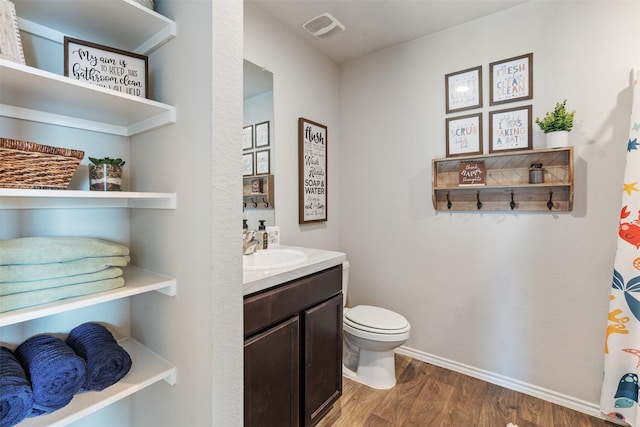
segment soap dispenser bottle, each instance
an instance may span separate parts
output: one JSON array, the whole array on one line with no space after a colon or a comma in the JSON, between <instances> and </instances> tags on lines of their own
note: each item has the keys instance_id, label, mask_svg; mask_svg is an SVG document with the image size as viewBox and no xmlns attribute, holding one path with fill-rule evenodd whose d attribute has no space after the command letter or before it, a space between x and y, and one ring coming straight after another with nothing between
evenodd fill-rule
<instances>
[{"instance_id":1,"label":"soap dispenser bottle","mask_svg":"<svg viewBox=\"0 0 640 427\"><path fill-rule=\"evenodd\" d=\"M258 248L263 249L268 249L268 234L266 230L265 223L266 220L259 220L258 235L261 240L262 240L262 245L260 246L259 244Z\"/></svg>"}]
</instances>

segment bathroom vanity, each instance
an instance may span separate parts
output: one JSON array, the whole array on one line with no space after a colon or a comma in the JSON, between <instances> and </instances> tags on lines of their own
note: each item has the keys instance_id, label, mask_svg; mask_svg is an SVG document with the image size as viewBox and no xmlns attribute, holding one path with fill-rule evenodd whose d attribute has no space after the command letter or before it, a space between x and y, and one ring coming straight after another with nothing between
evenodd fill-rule
<instances>
[{"instance_id":1,"label":"bathroom vanity","mask_svg":"<svg viewBox=\"0 0 640 427\"><path fill-rule=\"evenodd\" d=\"M244 420L246 426L313 426L326 414L342 393L342 262L346 261L343 253L298 248L308 256L298 264L278 269L244 271Z\"/></svg>"}]
</instances>

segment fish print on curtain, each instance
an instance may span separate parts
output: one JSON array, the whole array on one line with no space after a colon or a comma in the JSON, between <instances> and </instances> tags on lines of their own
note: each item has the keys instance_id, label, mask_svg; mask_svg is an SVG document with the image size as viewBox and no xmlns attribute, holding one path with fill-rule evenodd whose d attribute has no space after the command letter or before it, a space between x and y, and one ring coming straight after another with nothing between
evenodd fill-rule
<instances>
[{"instance_id":1,"label":"fish print on curtain","mask_svg":"<svg viewBox=\"0 0 640 427\"><path fill-rule=\"evenodd\" d=\"M639 389L640 361L640 148L639 144L640 128L640 86L638 82L640 70L634 70L633 101L629 138L626 144L627 154L622 196L622 206L620 212L618 238L614 267L605 346L604 376L600 404L601 411L607 416L634 426L640 426Z\"/></svg>"}]
</instances>

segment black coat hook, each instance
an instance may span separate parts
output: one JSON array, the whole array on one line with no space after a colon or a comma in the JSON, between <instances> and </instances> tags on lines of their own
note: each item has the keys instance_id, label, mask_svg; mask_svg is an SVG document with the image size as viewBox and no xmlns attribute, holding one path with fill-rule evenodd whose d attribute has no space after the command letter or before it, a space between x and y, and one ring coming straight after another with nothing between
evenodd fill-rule
<instances>
[{"instance_id":1,"label":"black coat hook","mask_svg":"<svg viewBox=\"0 0 640 427\"><path fill-rule=\"evenodd\" d=\"M479 194L481 193L478 190L477 195L477 209L480 210L482 208L483 204L480 200Z\"/></svg>"},{"instance_id":2,"label":"black coat hook","mask_svg":"<svg viewBox=\"0 0 640 427\"><path fill-rule=\"evenodd\" d=\"M514 210L516 206L516 204L514 200L514 193L515 192L511 191L511 200L509 204L511 210Z\"/></svg>"},{"instance_id":3,"label":"black coat hook","mask_svg":"<svg viewBox=\"0 0 640 427\"><path fill-rule=\"evenodd\" d=\"M552 197L553 193L551 190L549 193L549 200L546 204L549 210L552 210L553 206L553 204Z\"/></svg>"},{"instance_id":4,"label":"black coat hook","mask_svg":"<svg viewBox=\"0 0 640 427\"><path fill-rule=\"evenodd\" d=\"M263 202L265 206L265 208L269 208L269 203L267 199L265 198L263 198Z\"/></svg>"},{"instance_id":5,"label":"black coat hook","mask_svg":"<svg viewBox=\"0 0 640 427\"><path fill-rule=\"evenodd\" d=\"M447 202L447 208L449 211L452 207L452 202L450 200L450 193L448 192L446 196Z\"/></svg>"}]
</instances>

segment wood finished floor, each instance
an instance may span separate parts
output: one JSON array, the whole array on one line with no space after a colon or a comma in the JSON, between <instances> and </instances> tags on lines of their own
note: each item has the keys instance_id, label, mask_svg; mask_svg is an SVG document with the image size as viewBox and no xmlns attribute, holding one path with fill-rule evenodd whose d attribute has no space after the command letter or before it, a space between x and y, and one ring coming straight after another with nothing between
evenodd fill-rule
<instances>
[{"instance_id":1,"label":"wood finished floor","mask_svg":"<svg viewBox=\"0 0 640 427\"><path fill-rule=\"evenodd\" d=\"M520 393L417 360L396 353L396 373L398 380L396 386L390 390L376 390L345 378L343 382L343 395L326 416L318 423L317 427L376 427L407 426L505 427L509 422L522 427L610 427L616 425L600 419Z\"/></svg>"}]
</instances>

